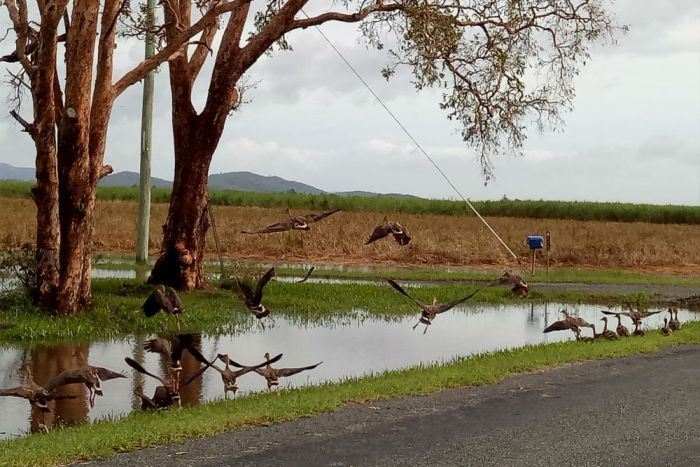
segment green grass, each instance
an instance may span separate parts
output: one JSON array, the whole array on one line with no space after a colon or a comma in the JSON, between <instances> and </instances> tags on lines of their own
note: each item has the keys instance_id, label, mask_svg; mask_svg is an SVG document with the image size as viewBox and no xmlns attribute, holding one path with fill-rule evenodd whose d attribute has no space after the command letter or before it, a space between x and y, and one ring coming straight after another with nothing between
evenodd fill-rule
<instances>
[{"instance_id":1,"label":"green grass","mask_svg":"<svg viewBox=\"0 0 700 467\"><path fill-rule=\"evenodd\" d=\"M110 338L143 332L155 333L162 329L163 321L160 315L147 319L138 309L154 288L137 280L109 279L95 279L93 283L93 306L90 312L61 318L53 317L33 307L23 296L12 294L0 298L0 322L11 323L16 325L0 334L0 341L30 340L40 342L77 341L88 339ZM266 288L265 304L276 314L301 323L321 323L336 319L355 316L357 308L364 310L374 317L385 319L417 313L417 307L385 284L332 284L310 283L299 284L273 281ZM236 333L250 329L255 323L233 291L212 287L206 290L181 295L183 303L182 332L205 332L211 334ZM547 302L570 303L596 303L604 305L623 305L648 306L655 298L645 294L584 293L578 292L533 290L527 299L513 298L507 287L483 288L468 304L542 303ZM430 301L434 295L442 301L453 300L473 291L474 287L455 284L421 286L413 292L420 299Z\"/></svg>"},{"instance_id":2,"label":"green grass","mask_svg":"<svg viewBox=\"0 0 700 467\"><path fill-rule=\"evenodd\" d=\"M618 222L646 222L668 224L700 224L700 206L658 205L622 203L580 202L532 200L499 200L495 201L472 201L473 205L482 215L491 216L609 221ZM342 196L329 194L315 195L280 193L259 193L228 190L214 190L210 192L211 202L216 205L240 206L285 207L300 209L322 210L339 208L348 211L427 213L451 215L473 215L466 203L459 201L381 196L382 197ZM137 200L137 187L99 187L97 199L112 200ZM29 197L32 182L2 181L0 185L0 197ZM169 203L170 189L152 188L152 199L154 203Z\"/></svg>"},{"instance_id":3,"label":"green grass","mask_svg":"<svg viewBox=\"0 0 700 467\"><path fill-rule=\"evenodd\" d=\"M410 281L491 281L499 277L501 273L496 271L471 270L467 268L450 268L443 266L432 268L406 268L379 266L367 266L325 267L319 264L313 273L313 277L343 279L377 280L392 279ZM617 284L622 285L648 285L700 287L700 278L696 277L652 274L617 270L587 270L564 268L551 269L549 274L541 272L532 277L527 273L522 273L524 279L531 285L546 283ZM95 260L95 268L107 270L123 270L150 271L153 263L136 265L133 258L117 255L103 255ZM304 276L308 270L307 266L283 264L275 265L278 276ZM234 275L238 269L261 270L265 268L257 262L235 262L225 261L224 266L228 275ZM209 274L221 272L219 262L211 261L204 264L205 272Z\"/></svg>"},{"instance_id":4,"label":"green grass","mask_svg":"<svg viewBox=\"0 0 700 467\"><path fill-rule=\"evenodd\" d=\"M662 348L682 344L700 344L700 323L685 324L683 330L668 337L653 332L641 337L591 343L569 342L533 346L458 359L443 365L425 366L386 372L379 375L285 391L281 397L258 393L232 401L222 401L154 414L135 413L116 421L102 421L93 424L57 429L50 432L0 442L0 465L53 465L112 456L117 453L200 438L253 425L281 422L334 411L347 404L430 393L450 388L487 385L497 383L514 374L576 362L654 352Z\"/></svg>"}]
</instances>

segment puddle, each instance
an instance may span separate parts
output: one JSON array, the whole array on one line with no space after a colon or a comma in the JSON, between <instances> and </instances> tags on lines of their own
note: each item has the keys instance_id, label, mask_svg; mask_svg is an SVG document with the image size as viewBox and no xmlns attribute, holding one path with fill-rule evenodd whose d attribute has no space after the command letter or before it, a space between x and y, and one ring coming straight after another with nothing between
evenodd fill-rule
<instances>
[{"instance_id":1,"label":"puddle","mask_svg":"<svg viewBox=\"0 0 700 467\"><path fill-rule=\"evenodd\" d=\"M561 317L557 312L564 305L543 305L473 306L456 309L439 316L424 336L422 325L412 331L418 315L383 319L368 315L362 310L355 310L351 317L318 324L301 323L279 317L264 332L254 324L246 330L230 335L202 337L202 353L210 360L218 353L227 353L238 362L248 364L260 362L264 353L284 353L283 359L275 367L295 367L325 362L316 369L281 380L280 387L294 387L330 381L337 381L387 370L446 361L458 357L533 344L573 339L570 332L541 333L546 326ZM74 354L77 350L89 356L89 363L125 373L128 378L103 382L104 397L97 397L95 408L89 410L86 391L81 387L65 387L65 392L81 394L77 399L57 401L54 408L55 416L47 417L47 425L58 423L76 423L123 416L141 406L133 392L135 386L144 386L144 394L151 395L158 383L133 371L124 363L124 357L130 356L143 364L148 370L162 374L164 369L159 356L143 351L143 342L153 336L137 336L119 341L97 342L87 345L38 346L34 347L0 346L0 387L9 388L19 384L19 368L24 363L31 363L37 383L44 383L61 371L76 365ZM38 429L38 414L31 413L26 400L0 396L0 439L19 436ZM182 392L183 406L223 397L223 385L217 372L209 370ZM265 379L255 374L248 374L238 380L239 396L255 391L266 391ZM569 308L602 330L600 306L582 305ZM195 372L201 366L186 352L183 358L183 379ZM662 324L663 313L645 320L644 327L649 332ZM681 309L678 316L683 321L700 319L700 314Z\"/></svg>"}]
</instances>

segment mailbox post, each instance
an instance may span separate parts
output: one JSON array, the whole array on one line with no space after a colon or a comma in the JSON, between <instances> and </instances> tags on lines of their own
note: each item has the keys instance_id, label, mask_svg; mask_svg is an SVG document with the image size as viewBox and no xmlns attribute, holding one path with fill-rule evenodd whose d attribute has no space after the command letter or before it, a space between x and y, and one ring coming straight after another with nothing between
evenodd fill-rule
<instances>
[{"instance_id":1,"label":"mailbox post","mask_svg":"<svg viewBox=\"0 0 700 467\"><path fill-rule=\"evenodd\" d=\"M550 259L551 237L551 233L548 229L546 232L545 240L546 260L546 273L548 276Z\"/></svg>"},{"instance_id":2,"label":"mailbox post","mask_svg":"<svg viewBox=\"0 0 700 467\"><path fill-rule=\"evenodd\" d=\"M535 273L535 262L536 250L542 249L544 246L544 237L537 235L532 235L527 237L527 243L531 251L531 274L534 275Z\"/></svg>"}]
</instances>

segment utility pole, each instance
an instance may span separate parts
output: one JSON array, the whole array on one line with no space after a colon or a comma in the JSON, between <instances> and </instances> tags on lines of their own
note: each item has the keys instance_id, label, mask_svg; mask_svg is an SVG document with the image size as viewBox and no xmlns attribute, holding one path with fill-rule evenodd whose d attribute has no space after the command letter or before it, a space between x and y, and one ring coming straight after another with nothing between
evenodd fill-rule
<instances>
[{"instance_id":1,"label":"utility pole","mask_svg":"<svg viewBox=\"0 0 700 467\"><path fill-rule=\"evenodd\" d=\"M142 111L140 169L139 198L137 229L137 240L136 263L145 263L148 259L148 250L149 228L151 196L151 151L152 129L153 101L155 70L148 73L144 79ZM155 38L152 31L155 23L155 0L147 0L147 16L146 21L148 30L146 34L145 49L145 58L148 59L154 55L155 47Z\"/></svg>"}]
</instances>

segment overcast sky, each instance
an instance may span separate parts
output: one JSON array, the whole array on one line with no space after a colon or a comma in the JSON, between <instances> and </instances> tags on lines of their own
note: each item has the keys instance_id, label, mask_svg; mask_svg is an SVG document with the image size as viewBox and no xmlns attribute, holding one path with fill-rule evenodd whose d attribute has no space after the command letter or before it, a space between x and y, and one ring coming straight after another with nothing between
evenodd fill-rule
<instances>
[{"instance_id":1,"label":"overcast sky","mask_svg":"<svg viewBox=\"0 0 700 467\"><path fill-rule=\"evenodd\" d=\"M699 205L700 201L700 2L696 0L655 1L619 0L612 6L620 22L630 25L630 33L619 37L619 44L595 49L592 58L576 81L575 111L565 115L566 127L556 133L529 132L523 158L503 157L495 161L495 178L485 186L473 151L463 144L456 127L438 107L439 93L430 90L417 93L403 72L387 83L379 74L388 61L384 52L366 48L353 25L328 25L324 31L465 195L473 199L513 198L643 202ZM250 80L259 84L246 97L253 101L230 118L211 166L211 173L245 170L307 183L328 191L359 190L408 193L426 197L455 198L452 190L316 31L312 29L289 36L295 52L279 52L258 62L251 71ZM105 161L117 171L138 171L141 86L137 84L118 99L113 112ZM157 76L154 133L153 175L172 180L173 162L167 68L163 67ZM0 117L0 161L19 166L33 166L34 152L30 141L6 114ZM130 68L144 54L141 43L120 44L117 50L117 74ZM2 31L9 27L5 11L0 18ZM2 43L0 53L6 53L12 44ZM206 85L201 83L197 94L202 98Z\"/></svg>"}]
</instances>

